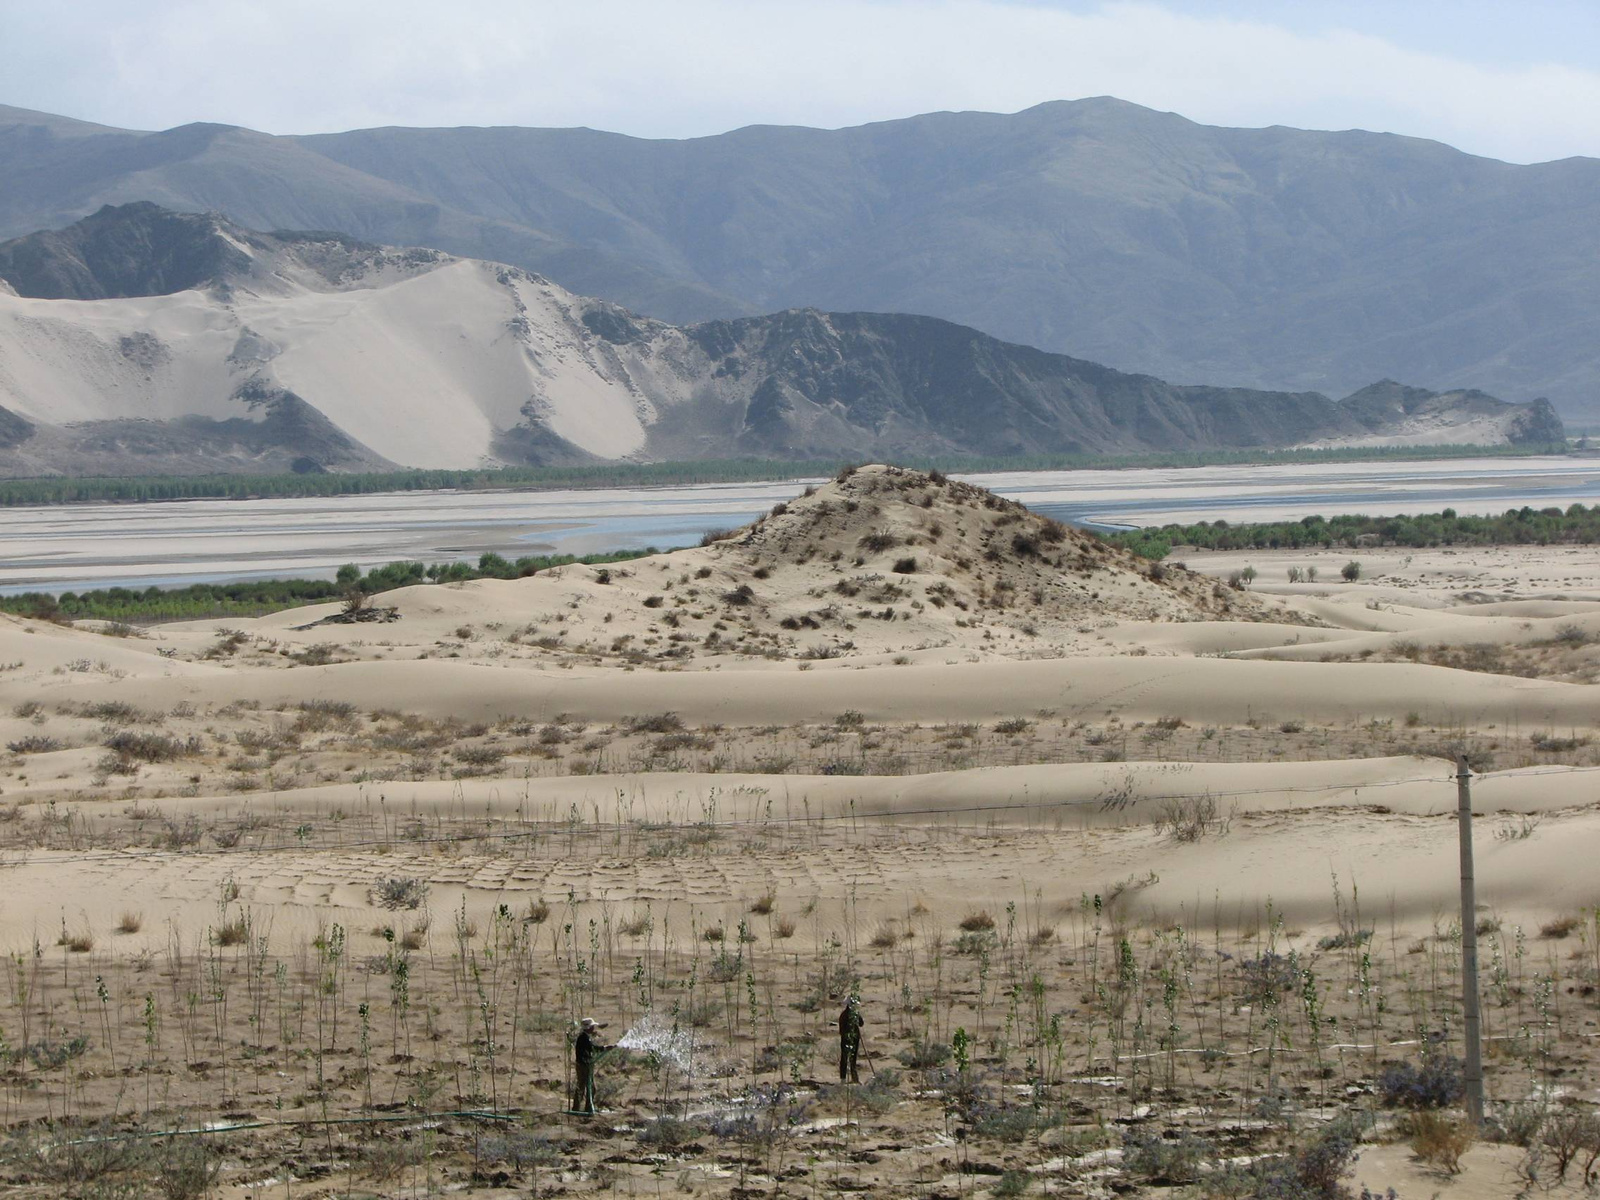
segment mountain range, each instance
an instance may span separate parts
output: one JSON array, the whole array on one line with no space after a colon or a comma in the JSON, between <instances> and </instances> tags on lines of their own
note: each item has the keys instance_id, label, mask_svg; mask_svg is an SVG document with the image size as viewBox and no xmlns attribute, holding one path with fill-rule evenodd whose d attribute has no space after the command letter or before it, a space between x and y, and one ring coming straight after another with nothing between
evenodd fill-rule
<instances>
[{"instance_id":1,"label":"mountain range","mask_svg":"<svg viewBox=\"0 0 1600 1200\"><path fill-rule=\"evenodd\" d=\"M1600 160L1580 158L1523 166L1471 156L1435 142L1380 133L1214 128L1114 99L1048 103L1016 114L939 113L839 130L760 126L684 141L645 140L585 129L387 128L289 138L211 123L140 133L0 106L0 238L63 226L106 205L146 199L180 211L219 211L248 228L334 229L375 243L425 246L516 266L664 321L687 323L795 308L919 313L945 318L1005 339L1173 379L1342 395L1376 378L1401 378L1437 389L1479 388L1521 401L1545 394L1570 416L1600 414Z\"/></svg>"},{"instance_id":2,"label":"mountain range","mask_svg":"<svg viewBox=\"0 0 1600 1200\"><path fill-rule=\"evenodd\" d=\"M617 459L790 458L972 454L1098 453L1319 445L1560 441L1563 425L1547 402L1511 405L1480 392L1439 393L1383 382L1338 403L1322 395L1170 383L997 339L934 317L805 309L677 326L575 294L525 269L428 250L390 248L329 232L254 232L218 214L178 213L146 201L106 208L70 226L0 243L0 474L125 474L447 467Z\"/></svg>"}]
</instances>

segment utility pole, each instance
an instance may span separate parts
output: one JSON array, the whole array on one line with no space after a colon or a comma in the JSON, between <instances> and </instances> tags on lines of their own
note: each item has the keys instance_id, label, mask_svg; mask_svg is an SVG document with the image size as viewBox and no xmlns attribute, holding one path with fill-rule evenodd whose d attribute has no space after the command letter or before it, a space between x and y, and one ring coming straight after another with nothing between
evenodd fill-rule
<instances>
[{"instance_id":1,"label":"utility pole","mask_svg":"<svg viewBox=\"0 0 1600 1200\"><path fill-rule=\"evenodd\" d=\"M1484 1118L1484 1096L1481 1052L1472 820L1470 785L1471 773L1464 754L1457 754L1458 826L1460 854L1463 1009L1465 1044L1464 1088L1468 1114L1475 1125L1481 1125Z\"/></svg>"}]
</instances>

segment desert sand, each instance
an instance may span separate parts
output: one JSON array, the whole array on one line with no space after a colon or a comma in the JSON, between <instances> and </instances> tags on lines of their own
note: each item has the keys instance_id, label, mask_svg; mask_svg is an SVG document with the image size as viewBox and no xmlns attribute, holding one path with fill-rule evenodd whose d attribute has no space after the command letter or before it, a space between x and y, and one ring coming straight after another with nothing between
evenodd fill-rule
<instances>
[{"instance_id":1,"label":"desert sand","mask_svg":"<svg viewBox=\"0 0 1600 1200\"><path fill-rule=\"evenodd\" d=\"M1361 552L1361 581L1339 581L1351 554L1172 555L1186 566L1140 561L965 483L872 466L783 503L761 521L691 551L511 580L428 586L248 620L121 628L0 617L0 933L6 1117L18 1149L0 1170L18 1195L54 1195L89 1170L57 1129L214 1128L103 1168L106 1178L156 1179L194 1165L171 1145L213 1146L223 1195L627 1193L952 1195L1007 1188L1062 1195L1254 1194L1228 1172L1292 1161L1342 1113L1361 1118L1366 1140L1347 1182L1411 1195L1504 1196L1519 1190L1548 1123L1595 1103L1600 819L1600 554L1587 546ZM1456 753L1471 764L1491 1129L1451 1169L1436 1145L1460 1122L1397 1108L1383 1075L1460 1047ZM635 1048L607 1060L600 1118L563 1115L571 1022L593 1010ZM852 990L865 1001L873 1071L861 1088L831 1086L830 1022ZM1314 566L1320 583L1288 582L1287 568Z\"/></svg>"}]
</instances>

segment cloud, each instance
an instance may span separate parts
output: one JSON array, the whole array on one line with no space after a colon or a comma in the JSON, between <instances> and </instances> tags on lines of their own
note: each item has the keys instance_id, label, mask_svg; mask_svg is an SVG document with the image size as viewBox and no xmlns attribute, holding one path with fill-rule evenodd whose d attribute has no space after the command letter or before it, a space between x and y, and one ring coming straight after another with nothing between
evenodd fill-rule
<instances>
[{"instance_id":1,"label":"cloud","mask_svg":"<svg viewBox=\"0 0 1600 1200\"><path fill-rule=\"evenodd\" d=\"M754 122L839 126L941 109L1017 110L1050 99L1113 95L1208 123L1375 129L1436 138L1470 151L1524 162L1581 153L1600 155L1600 73L1561 65L1492 65L1425 53L1350 29L1293 30L1264 21L1180 13L1156 4L1118 3L1075 9L1009 0L587 0L343 0L144 0L80 0L69 7L0 0L0 76L9 81L5 101L124 126L156 129L199 119L230 122L275 132L314 132L383 124L586 125L650 137L706 135Z\"/></svg>"}]
</instances>

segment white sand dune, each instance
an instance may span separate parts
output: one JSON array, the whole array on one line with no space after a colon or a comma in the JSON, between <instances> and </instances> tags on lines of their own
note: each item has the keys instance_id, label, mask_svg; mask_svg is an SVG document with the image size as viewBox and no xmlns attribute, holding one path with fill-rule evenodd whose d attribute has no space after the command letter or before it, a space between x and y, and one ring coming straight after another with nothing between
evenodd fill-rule
<instances>
[{"instance_id":1,"label":"white sand dune","mask_svg":"<svg viewBox=\"0 0 1600 1200\"><path fill-rule=\"evenodd\" d=\"M571 892L583 906L625 897L737 918L747 897L770 890L857 899L885 919L919 898L943 915L1028 894L1067 908L1096 891L1163 915L1227 910L1227 921L1251 921L1268 900L1300 921L1326 920L1333 874L1407 922L1449 911L1455 879L1455 785L1447 755L1457 738L1542 766L1492 771L1476 780L1482 902L1530 918L1599 901L1592 864L1600 774L1532 755L1531 735L1550 730L1578 754L1600 730L1600 691L1588 685L1357 657L1406 639L1515 648L1600 638L1600 605L1559 599L1463 604L1474 568L1456 561L1444 583L1425 584L1421 559L1374 586L1236 590L1188 570L1157 571L965 486L869 467L712 546L602 567L572 567L527 578L407 588L378 597L395 621L322 625L337 604L249 619L167 625L134 639L6 617L0 628L0 739L58 738L4 760L0 779L18 831L36 829L35 796L71 806L94 850L39 849L9 869L4 926L15 938L60 923L62 907L128 903L191 930L204 923L227 876L285 931L333 918L370 928L369 882L388 874L427 875L438 907ZM931 734L914 773L845 776L738 769L583 775L637 717L676 713L684 735L836 745L841 727ZM1174 760L942 768L981 740L1005 763L1008 717L1102 753ZM157 734L197 738L204 748L115 776L99 759L116 715L106 701L134 706ZM486 739L501 750L484 777L458 777L403 739L410 719L446 722L443 745ZM223 829L247 812L268 820L278 842L152 851L150 830L195 818L197 829ZM764 843L748 853L644 853L637 841L702 826ZM1185 844L1155 825L1167 803L1209 797L1227 827ZM1144 734L1178 730L1200 758L1232 745L1259 759L1297 752L1317 761L1191 762ZM456 843L450 830L479 825L515 836L532 821L546 832L517 852ZM1525 549L1525 574L1572 572L1561 550ZM304 704L349 704L339 722L293 730ZM568 860L547 832L551 824L592 840L588 857ZM443 852L396 837L401 820L441 829ZM105 849L113 826L144 843L136 850ZM382 759L379 727L401 747ZM286 839L302 822L317 844Z\"/></svg>"},{"instance_id":2,"label":"white sand dune","mask_svg":"<svg viewBox=\"0 0 1600 1200\"><path fill-rule=\"evenodd\" d=\"M77 682L69 677L41 686L0 681L0 703L32 694L51 702L115 699L161 707L183 702L249 702L290 707L304 700L340 701L365 709L400 707L430 716L489 721L513 715L542 721L564 712L584 721L609 722L670 710L692 723L773 724L825 721L850 708L875 721L986 721L1047 710L1056 716L1150 720L1175 716L1193 722L1243 723L1292 712L1311 722L1344 723L1419 714L1430 724L1455 726L1590 727L1600 722L1600 696L1584 685L1504 678L1423 665L1152 658L1080 659L893 667L820 666L814 669L671 672L555 671L459 662L367 662L269 672L228 672L200 679L180 677Z\"/></svg>"}]
</instances>

